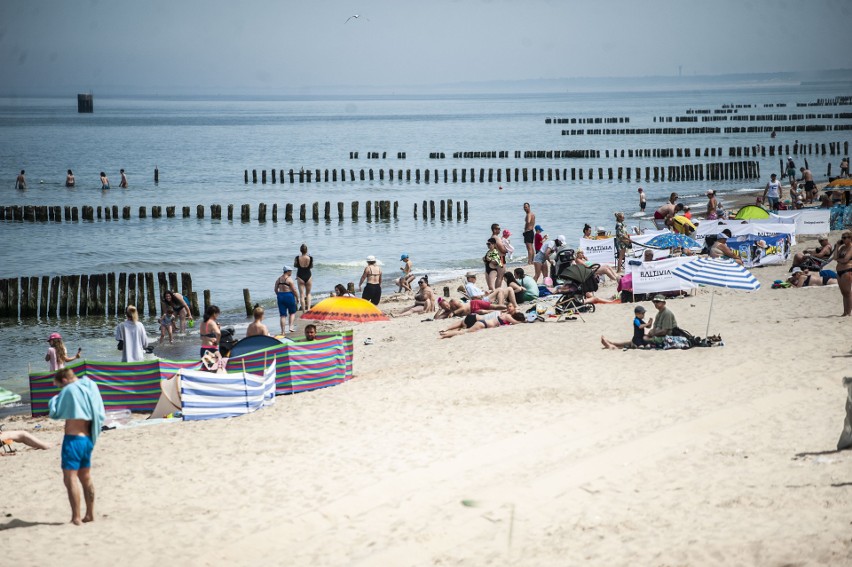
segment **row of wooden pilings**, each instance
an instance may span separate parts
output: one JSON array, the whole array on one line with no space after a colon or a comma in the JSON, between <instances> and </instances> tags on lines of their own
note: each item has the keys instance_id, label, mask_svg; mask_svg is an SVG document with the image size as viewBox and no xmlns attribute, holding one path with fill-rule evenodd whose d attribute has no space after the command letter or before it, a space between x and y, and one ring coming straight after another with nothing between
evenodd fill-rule
<instances>
[{"instance_id":1,"label":"row of wooden pilings","mask_svg":"<svg viewBox=\"0 0 852 567\"><path fill-rule=\"evenodd\" d=\"M387 159L387 152L381 152L381 154L378 152L367 152L366 155L367 159ZM359 151L350 151L349 154L349 159L359 159ZM396 159L407 159L407 152L397 152Z\"/></svg>"},{"instance_id":2,"label":"row of wooden pilings","mask_svg":"<svg viewBox=\"0 0 852 567\"><path fill-rule=\"evenodd\" d=\"M847 120L852 119L852 113L827 113L825 114L804 114L782 115L752 115L730 114L716 114L709 116L688 116L660 117L660 122L692 123L703 122L722 122L726 121L733 122L791 121L798 120L820 120L824 119L833 120Z\"/></svg>"},{"instance_id":3,"label":"row of wooden pilings","mask_svg":"<svg viewBox=\"0 0 852 567\"><path fill-rule=\"evenodd\" d=\"M504 182L511 183L514 177L515 182L542 181L568 181L570 172L570 180L584 179L584 168L517 168L512 169L513 168L480 168L478 172L478 182L483 183ZM758 177L753 172L759 172L758 162L718 162L720 163L696 164L677 166L645 166L645 181L666 181L666 170L672 171L689 167L699 172L695 179L715 179L710 172L724 171L728 173L718 179L748 179ZM631 174L635 169L637 181L642 180L642 167L610 167L605 170L600 166L597 170L599 180L623 179L626 172L626 180L631 180ZM475 168L443 170L443 183L477 183L477 172ZM309 171L299 176L298 183L321 182L320 170L316 170L317 175L313 177ZM430 169L425 169L421 177L421 169L415 169L413 181L430 183ZM431 180L436 183L440 182L439 170L435 169ZM594 180L594 168L588 168L588 180ZM405 180L411 182L411 170L406 170ZM374 173L371 168L368 172L369 181L375 179ZM360 180L365 180L365 169L360 171ZM379 170L379 179L384 180L384 170ZM253 170L253 182L257 182L256 170ZM670 181L687 180L671 176ZM328 170L325 170L325 182L329 179ZM265 169L261 180L266 180ZM336 182L336 175L331 180ZM355 181L354 174L350 179Z\"/></svg>"},{"instance_id":4,"label":"row of wooden pilings","mask_svg":"<svg viewBox=\"0 0 852 567\"><path fill-rule=\"evenodd\" d=\"M111 207L73 206L50 206L14 205L12 206L0 206L0 220L13 221L48 222L75 222L82 221L131 219L131 207L124 206L119 217L119 208L115 205ZM367 200L364 208L367 220L377 219L386 220L398 217L399 201L379 200L373 201ZM229 204L226 208L226 217L230 222L236 218L243 222L253 221L251 204L242 204L235 218L235 205ZM278 204L273 204L270 211L267 203L258 203L256 221L265 223L269 217L274 222L278 222ZM216 220L222 220L222 205L214 204L209 207L209 218ZM323 209L322 220L332 221L332 202L325 201ZM452 211L453 199L439 200L441 218L444 218L444 210ZM311 206L310 218L314 221L320 221L320 202L314 202ZM294 221L294 205L286 204L284 208L284 221L289 222ZM356 221L360 216L360 202L354 200L351 204L351 220ZM299 220L303 222L308 220L307 204L300 204L298 214ZM152 206L150 210L150 218L162 218L163 206ZM196 219L206 219L206 210L204 205L196 205L195 210ZM336 211L338 221L344 221L344 203L338 201ZM138 219L148 218L148 207L140 206L138 210ZM176 218L176 207L169 205L166 209L166 218ZM191 218L192 207L184 206L182 210L182 218ZM423 200L424 206L423 211L431 210L431 217L435 219L435 201L431 201L431 206L428 210ZM464 220L468 218L468 202L464 201ZM430 218L426 212L423 218ZM414 217L417 218L416 204Z\"/></svg>"},{"instance_id":5,"label":"row of wooden pilings","mask_svg":"<svg viewBox=\"0 0 852 567\"><path fill-rule=\"evenodd\" d=\"M578 118L574 117L570 118L559 118L549 117L545 119L545 124L603 124L630 123L630 117L600 117Z\"/></svg>"},{"instance_id":6,"label":"row of wooden pilings","mask_svg":"<svg viewBox=\"0 0 852 567\"><path fill-rule=\"evenodd\" d=\"M710 134L767 133L771 132L786 133L825 132L852 130L852 124L839 124L835 125L807 125L785 126L761 126L727 127L707 126L685 127L635 128L619 128L579 129L561 130L561 135L566 136L598 135L602 136L615 135L689 135Z\"/></svg>"},{"instance_id":7,"label":"row of wooden pilings","mask_svg":"<svg viewBox=\"0 0 852 567\"><path fill-rule=\"evenodd\" d=\"M721 157L725 155L722 147L700 148L676 147L678 148L649 148L601 150L594 149L578 150L534 150L514 151L515 158L532 159L570 159L644 157L664 158L701 157ZM801 144L769 146L760 145L746 146L732 146L727 148L727 157L767 156L781 155L803 155L807 154L836 155L848 155L849 141L842 143L843 149L841 154L841 142L832 142L828 144ZM509 151L478 151L476 152L456 152L452 154L453 159L472 159L508 158ZM429 154L430 159L443 159L446 155L437 152Z\"/></svg>"},{"instance_id":8,"label":"row of wooden pilings","mask_svg":"<svg viewBox=\"0 0 852 567\"><path fill-rule=\"evenodd\" d=\"M181 273L179 287L177 272L157 272L157 281L160 293L156 293L154 272L122 273L43 276L37 276L0 279L0 317L13 319L30 317L55 318L96 316L123 317L127 305L135 305L140 314L144 314L146 301L149 315L154 316L161 310L161 296L166 289L176 291L180 288L180 293L186 297L194 315L198 317L199 311L197 295L192 289L192 279L189 273ZM205 307L210 304L210 290L204 290Z\"/></svg>"}]
</instances>

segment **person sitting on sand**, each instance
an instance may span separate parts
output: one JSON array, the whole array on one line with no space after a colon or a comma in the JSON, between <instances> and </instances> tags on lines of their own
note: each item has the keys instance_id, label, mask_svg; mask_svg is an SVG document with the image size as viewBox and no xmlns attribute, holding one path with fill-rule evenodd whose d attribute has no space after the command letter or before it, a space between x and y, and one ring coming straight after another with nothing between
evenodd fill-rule
<instances>
[{"instance_id":1,"label":"person sitting on sand","mask_svg":"<svg viewBox=\"0 0 852 567\"><path fill-rule=\"evenodd\" d=\"M641 348L645 347L649 344L645 339L645 330L651 326L653 322L653 317L646 322L644 318L646 310L642 305L638 305L634 308L633 331L633 337L631 341L623 342L614 342L610 341L601 335L601 342L604 347L613 350L621 348L625 349L630 348Z\"/></svg>"},{"instance_id":2,"label":"person sitting on sand","mask_svg":"<svg viewBox=\"0 0 852 567\"><path fill-rule=\"evenodd\" d=\"M341 284L335 284L334 290L335 296L340 297L356 297L347 291L346 287Z\"/></svg>"},{"instance_id":3,"label":"person sitting on sand","mask_svg":"<svg viewBox=\"0 0 852 567\"><path fill-rule=\"evenodd\" d=\"M398 314L394 317L402 317L417 313L430 313L435 311L435 299L434 292L429 285L428 276L423 276L418 281L418 290L414 297L415 302L413 306Z\"/></svg>"},{"instance_id":4,"label":"person sitting on sand","mask_svg":"<svg viewBox=\"0 0 852 567\"><path fill-rule=\"evenodd\" d=\"M802 251L795 254L793 258L792 265L794 267L800 266L805 260L810 258L817 260L821 263L830 258L833 252L833 248L830 244L827 234L821 234L818 238L818 246L815 246L812 250L807 248Z\"/></svg>"},{"instance_id":5,"label":"person sitting on sand","mask_svg":"<svg viewBox=\"0 0 852 567\"><path fill-rule=\"evenodd\" d=\"M456 299L446 299L438 296L437 303L437 312L434 317L435 320L451 318L452 317L464 317L470 314L483 314L490 311L505 311L508 307L501 305L495 304L482 300L472 300L466 303Z\"/></svg>"},{"instance_id":6,"label":"person sitting on sand","mask_svg":"<svg viewBox=\"0 0 852 567\"><path fill-rule=\"evenodd\" d=\"M256 304L253 310L253 315L254 319L252 323L248 325L246 332L246 337L259 335L264 336L272 336L268 328L263 322L265 311L260 305Z\"/></svg>"},{"instance_id":7,"label":"person sitting on sand","mask_svg":"<svg viewBox=\"0 0 852 567\"><path fill-rule=\"evenodd\" d=\"M506 287L498 287L487 294L476 285L477 273L471 271L466 274L467 283L464 286L463 290L470 300L486 300L490 303L496 303L504 305L508 303L516 303L514 294L510 288Z\"/></svg>"},{"instance_id":8,"label":"person sitting on sand","mask_svg":"<svg viewBox=\"0 0 852 567\"><path fill-rule=\"evenodd\" d=\"M461 321L455 323L447 329L440 331L441 338L448 338L469 332L474 332L485 329L512 325L525 322L524 314L518 313L514 305L510 305L505 312L492 312L485 315L478 315L472 314L467 316Z\"/></svg>"},{"instance_id":9,"label":"person sitting on sand","mask_svg":"<svg viewBox=\"0 0 852 567\"><path fill-rule=\"evenodd\" d=\"M647 337L657 344L661 343L664 337L671 334L673 329L677 327L677 322L673 313L667 308L665 295L655 295L652 300L654 306L658 311L656 319L653 322L652 330L647 333Z\"/></svg>"},{"instance_id":10,"label":"person sitting on sand","mask_svg":"<svg viewBox=\"0 0 852 567\"><path fill-rule=\"evenodd\" d=\"M727 244L727 242L730 236L730 230L726 229L722 232L717 234L716 240L709 251L709 257L714 259L723 258L729 258L742 266L743 262L738 256Z\"/></svg>"},{"instance_id":11,"label":"person sitting on sand","mask_svg":"<svg viewBox=\"0 0 852 567\"><path fill-rule=\"evenodd\" d=\"M18 430L2 431L2 425L0 425L0 445L4 445L11 446L12 442L22 443L34 449L41 450L45 450L50 448L49 444L42 441L27 432ZM11 451L1 450L0 456L12 456L16 454L13 450Z\"/></svg>"},{"instance_id":12,"label":"person sitting on sand","mask_svg":"<svg viewBox=\"0 0 852 567\"><path fill-rule=\"evenodd\" d=\"M503 275L506 286L511 290L514 295L516 303L521 303L525 301L526 289L519 284L513 273L507 272Z\"/></svg>"},{"instance_id":13,"label":"person sitting on sand","mask_svg":"<svg viewBox=\"0 0 852 567\"><path fill-rule=\"evenodd\" d=\"M610 265L599 265L594 274L600 276L605 276L617 283L620 279L620 275L619 277ZM574 260L575 264L587 267L591 267L593 264L587 257L582 249L577 251Z\"/></svg>"},{"instance_id":14,"label":"person sitting on sand","mask_svg":"<svg viewBox=\"0 0 852 567\"><path fill-rule=\"evenodd\" d=\"M803 269L799 267L793 268L790 276L787 281L797 288L806 287L813 287L831 285L836 285L838 282L838 273L832 270L820 270L817 277L807 269Z\"/></svg>"}]
</instances>

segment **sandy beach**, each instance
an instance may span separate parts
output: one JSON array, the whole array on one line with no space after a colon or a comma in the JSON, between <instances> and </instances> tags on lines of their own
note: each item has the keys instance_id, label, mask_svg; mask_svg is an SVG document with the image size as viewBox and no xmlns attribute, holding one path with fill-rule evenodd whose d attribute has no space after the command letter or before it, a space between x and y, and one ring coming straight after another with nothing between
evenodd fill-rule
<instances>
[{"instance_id":1,"label":"sandy beach","mask_svg":"<svg viewBox=\"0 0 852 567\"><path fill-rule=\"evenodd\" d=\"M355 379L341 386L292 396L278 396L275 406L237 419L170 423L105 432L95 448L93 472L97 493L96 523L72 527L59 467L59 448L39 452L19 446L18 456L0 459L5 490L0 506L5 562L10 565L147 565L163 562L197 565L723 565L839 565L852 563L852 480L849 476L852 452L833 452L843 424L846 390L840 385L852 355L850 321L842 319L839 288L770 289L773 280L785 278L789 265L752 270L763 285L756 293L716 290L709 333L722 335L725 346L678 351L603 351L600 335L628 341L633 304L602 305L581 320L520 325L440 340L437 333L449 324L417 315L355 327ZM704 336L712 292L702 287L692 296L668 302L681 327ZM22 428L58 445L62 423L16 417L6 419L6 429ZM398 296L381 307L399 313L411 300ZM796 250L813 245L814 237L800 237ZM608 283L598 295L610 297L616 288Z\"/></svg>"}]
</instances>

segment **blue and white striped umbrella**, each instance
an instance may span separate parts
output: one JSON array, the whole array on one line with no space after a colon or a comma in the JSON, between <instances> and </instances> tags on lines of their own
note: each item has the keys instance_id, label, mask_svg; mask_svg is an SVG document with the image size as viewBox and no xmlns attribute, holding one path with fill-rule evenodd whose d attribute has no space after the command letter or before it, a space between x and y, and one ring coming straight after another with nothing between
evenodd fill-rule
<instances>
[{"instance_id":1,"label":"blue and white striped umbrella","mask_svg":"<svg viewBox=\"0 0 852 567\"><path fill-rule=\"evenodd\" d=\"M671 274L692 283L750 291L754 291L760 288L760 283L751 273L742 266L729 259L697 258L672 270ZM709 335L709 329L715 293L712 293L705 335Z\"/></svg>"},{"instance_id":2,"label":"blue and white striped umbrella","mask_svg":"<svg viewBox=\"0 0 852 567\"><path fill-rule=\"evenodd\" d=\"M678 267L671 272L674 276L696 284L752 291L760 289L760 282L746 269L732 260L724 259L697 258Z\"/></svg>"}]
</instances>

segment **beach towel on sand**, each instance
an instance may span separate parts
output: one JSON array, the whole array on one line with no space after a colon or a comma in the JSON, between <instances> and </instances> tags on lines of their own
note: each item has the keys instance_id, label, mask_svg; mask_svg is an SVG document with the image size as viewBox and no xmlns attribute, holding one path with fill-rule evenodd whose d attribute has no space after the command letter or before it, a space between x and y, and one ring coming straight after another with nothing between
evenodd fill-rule
<instances>
[{"instance_id":1,"label":"beach towel on sand","mask_svg":"<svg viewBox=\"0 0 852 567\"><path fill-rule=\"evenodd\" d=\"M53 419L80 419L92 422L90 437L95 445L103 423L105 419L105 410L101 395L97 386L93 381L87 378L79 378L61 389L59 394L49 400L49 416Z\"/></svg>"}]
</instances>

